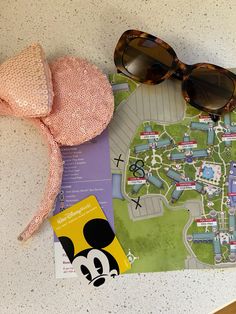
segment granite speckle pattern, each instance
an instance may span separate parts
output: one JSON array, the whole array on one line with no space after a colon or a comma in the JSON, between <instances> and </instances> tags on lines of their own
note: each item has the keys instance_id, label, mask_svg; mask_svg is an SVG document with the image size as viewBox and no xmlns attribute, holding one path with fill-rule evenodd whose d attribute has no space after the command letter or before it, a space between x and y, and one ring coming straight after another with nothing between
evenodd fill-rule
<instances>
[{"instance_id":1,"label":"granite speckle pattern","mask_svg":"<svg viewBox=\"0 0 236 314\"><path fill-rule=\"evenodd\" d=\"M22 228L37 208L47 179L47 147L37 130L28 122L18 118L0 117L0 239L0 313L123 313L168 313L172 314L193 313L206 314L236 298L236 270L215 271L197 270L149 274L123 275L101 288L94 290L82 286L77 279L56 280L54 274L52 233L48 221L44 224L40 232L31 240L24 244L19 243L16 238ZM160 0L135 1L128 0L110 1L82 0L66 1L1 0L0 5L0 36L1 40L0 57L1 62L6 58L13 55L32 42L39 41L44 47L49 59L66 54L73 54L85 57L105 71L114 71L113 59L113 49L122 32L130 28L136 28L157 35L172 45L182 60L188 63L206 61L229 67L236 67L236 23L236 1L210 0Z\"/></svg>"}]
</instances>

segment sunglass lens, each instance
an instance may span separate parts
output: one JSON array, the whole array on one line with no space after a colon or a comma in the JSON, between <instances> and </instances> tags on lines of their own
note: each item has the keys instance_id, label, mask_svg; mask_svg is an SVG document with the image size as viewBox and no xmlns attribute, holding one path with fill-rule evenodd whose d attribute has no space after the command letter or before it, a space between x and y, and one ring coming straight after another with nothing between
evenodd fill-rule
<instances>
[{"instance_id":1,"label":"sunglass lens","mask_svg":"<svg viewBox=\"0 0 236 314\"><path fill-rule=\"evenodd\" d=\"M195 68L192 72L185 84L186 90L191 102L195 103L198 106L209 111L216 111L224 107L228 103L232 96L234 91L234 82L230 77L223 73L215 69L203 68Z\"/></svg>"},{"instance_id":2,"label":"sunglass lens","mask_svg":"<svg viewBox=\"0 0 236 314\"><path fill-rule=\"evenodd\" d=\"M148 80L155 82L161 81L163 77L170 69L175 58L168 52L169 51L154 41L148 39L142 38L136 38L131 40L125 50L123 56L123 64L127 71L137 79L144 82Z\"/></svg>"}]
</instances>

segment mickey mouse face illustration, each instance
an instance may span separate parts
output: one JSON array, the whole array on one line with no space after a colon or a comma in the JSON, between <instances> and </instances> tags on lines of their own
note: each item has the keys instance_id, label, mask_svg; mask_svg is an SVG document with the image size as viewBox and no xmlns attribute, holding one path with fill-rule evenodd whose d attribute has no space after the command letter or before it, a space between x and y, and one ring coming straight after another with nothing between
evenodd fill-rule
<instances>
[{"instance_id":1,"label":"mickey mouse face illustration","mask_svg":"<svg viewBox=\"0 0 236 314\"><path fill-rule=\"evenodd\" d=\"M108 252L104 248L111 244L115 237L114 233L111 228L109 224L106 220L102 219L93 219L86 223L83 229L83 233L86 241L92 248L86 249L74 255L74 247L73 243L70 238L66 237L58 237L61 243L69 258L69 259L76 271L83 275L89 282L89 283L96 287L100 286L105 283L106 279L110 277L114 277L119 274L119 267L117 262L113 256Z\"/></svg>"}]
</instances>

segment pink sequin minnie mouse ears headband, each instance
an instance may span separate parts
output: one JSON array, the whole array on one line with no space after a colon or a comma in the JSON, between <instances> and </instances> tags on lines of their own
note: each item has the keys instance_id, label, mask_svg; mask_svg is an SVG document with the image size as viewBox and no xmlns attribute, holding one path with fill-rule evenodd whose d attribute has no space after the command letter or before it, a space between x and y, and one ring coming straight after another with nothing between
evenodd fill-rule
<instances>
[{"instance_id":1,"label":"pink sequin minnie mouse ears headband","mask_svg":"<svg viewBox=\"0 0 236 314\"><path fill-rule=\"evenodd\" d=\"M111 86L106 77L97 67L82 59L70 57L65 57L57 59L49 66L47 62L42 48L38 43L25 49L18 55L4 62L0 67L0 114L24 117L30 120L40 131L48 143L49 151L49 171L46 189L39 208L30 222L18 238L20 240L27 240L39 227L51 211L60 188L62 176L63 168L62 160L59 145L78 145L93 138L101 133L105 129L112 117L114 106L113 96Z\"/></svg>"}]
</instances>

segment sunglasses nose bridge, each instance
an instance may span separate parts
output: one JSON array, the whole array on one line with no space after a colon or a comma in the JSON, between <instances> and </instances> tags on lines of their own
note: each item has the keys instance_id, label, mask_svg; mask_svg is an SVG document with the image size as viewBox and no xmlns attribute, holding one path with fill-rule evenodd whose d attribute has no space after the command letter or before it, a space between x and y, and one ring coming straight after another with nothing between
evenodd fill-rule
<instances>
[{"instance_id":1,"label":"sunglasses nose bridge","mask_svg":"<svg viewBox=\"0 0 236 314\"><path fill-rule=\"evenodd\" d=\"M186 74L188 67L189 66L178 59L176 57L176 66L174 72L172 76L179 80L183 81Z\"/></svg>"},{"instance_id":2,"label":"sunglasses nose bridge","mask_svg":"<svg viewBox=\"0 0 236 314\"><path fill-rule=\"evenodd\" d=\"M177 70L178 70L183 73L183 75L186 73L189 67L190 66L186 64L178 59L177 62Z\"/></svg>"}]
</instances>

